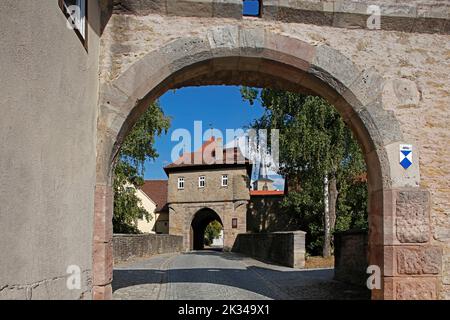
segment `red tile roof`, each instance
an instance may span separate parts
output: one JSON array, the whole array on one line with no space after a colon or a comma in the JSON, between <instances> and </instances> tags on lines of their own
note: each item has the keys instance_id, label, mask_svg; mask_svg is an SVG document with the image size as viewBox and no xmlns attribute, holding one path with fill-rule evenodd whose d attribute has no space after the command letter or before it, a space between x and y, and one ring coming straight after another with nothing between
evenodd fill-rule
<instances>
[{"instance_id":1,"label":"red tile roof","mask_svg":"<svg viewBox=\"0 0 450 320\"><path fill-rule=\"evenodd\" d=\"M168 180L146 180L143 185L140 189L153 201L154 201L157 206L155 212L167 212L168 210L167 206L168 184Z\"/></svg>"},{"instance_id":2,"label":"red tile roof","mask_svg":"<svg viewBox=\"0 0 450 320\"><path fill-rule=\"evenodd\" d=\"M251 190L250 193L251 196L280 196L284 195L284 191L266 190Z\"/></svg>"},{"instance_id":3,"label":"red tile roof","mask_svg":"<svg viewBox=\"0 0 450 320\"><path fill-rule=\"evenodd\" d=\"M250 161L243 155L238 147L224 149L222 148L223 155L221 161L217 160L216 162L216 153L217 142L214 137L204 143L197 151L189 153L189 152L183 154L182 156L172 163L164 167L165 170L174 168L199 166L215 164L237 164L240 159L244 165L245 164L249 165ZM194 163L197 159L202 161L198 163Z\"/></svg>"}]
</instances>

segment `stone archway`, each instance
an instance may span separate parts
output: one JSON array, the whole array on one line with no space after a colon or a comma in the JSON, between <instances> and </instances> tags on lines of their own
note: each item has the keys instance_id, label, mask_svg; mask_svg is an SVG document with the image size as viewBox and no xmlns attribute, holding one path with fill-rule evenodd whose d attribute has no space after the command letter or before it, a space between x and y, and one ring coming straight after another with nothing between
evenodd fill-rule
<instances>
[{"instance_id":1,"label":"stone archway","mask_svg":"<svg viewBox=\"0 0 450 320\"><path fill-rule=\"evenodd\" d=\"M359 141L368 167L369 211L369 264L380 266L382 275L382 288L371 292L374 299L435 298L438 291L437 276L440 272L442 262L440 249L430 245L429 192L418 187L419 171L418 160L409 171L401 171L398 162L399 144L405 143L399 124L393 114L383 108L381 97L383 79L372 70L359 70L346 56L326 45L315 46L303 41L264 30L228 25L211 29L203 36L185 37L174 40L145 55L112 81L101 84L100 92L97 140L97 183L95 193L94 249L93 273L94 298L99 299L111 297L112 259L111 241L112 237L112 169L122 141L139 116L149 104L170 89L186 86L216 84L240 84L253 86L272 87L321 95L336 107Z\"/></svg>"},{"instance_id":2,"label":"stone archway","mask_svg":"<svg viewBox=\"0 0 450 320\"><path fill-rule=\"evenodd\" d=\"M191 227L191 232L189 241L191 245L190 246L190 250L200 250L204 249L204 237L206 228L208 224L216 220L223 226L222 220L218 214L213 210L208 208L204 208L197 211L194 215L192 219L190 227Z\"/></svg>"}]
</instances>

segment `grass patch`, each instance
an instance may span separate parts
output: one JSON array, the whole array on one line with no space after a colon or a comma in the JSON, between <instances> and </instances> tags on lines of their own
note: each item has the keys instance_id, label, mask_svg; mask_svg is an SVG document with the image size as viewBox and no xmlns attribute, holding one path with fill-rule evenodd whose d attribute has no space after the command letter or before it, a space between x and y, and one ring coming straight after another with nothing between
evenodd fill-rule
<instances>
[{"instance_id":1,"label":"grass patch","mask_svg":"<svg viewBox=\"0 0 450 320\"><path fill-rule=\"evenodd\" d=\"M334 268L334 256L328 257L330 258L325 258L321 256L311 256L306 258L305 268L309 269L316 268Z\"/></svg>"}]
</instances>

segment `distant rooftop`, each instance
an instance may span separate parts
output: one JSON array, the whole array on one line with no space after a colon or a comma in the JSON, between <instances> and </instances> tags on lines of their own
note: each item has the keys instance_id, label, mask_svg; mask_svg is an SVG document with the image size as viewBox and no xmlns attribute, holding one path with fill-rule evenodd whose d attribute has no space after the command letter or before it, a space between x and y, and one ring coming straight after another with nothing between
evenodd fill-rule
<instances>
[{"instance_id":1,"label":"distant rooftop","mask_svg":"<svg viewBox=\"0 0 450 320\"><path fill-rule=\"evenodd\" d=\"M146 180L140 190L146 194L156 205L156 212L164 212L168 211L167 205L168 193L168 180Z\"/></svg>"},{"instance_id":2,"label":"distant rooftop","mask_svg":"<svg viewBox=\"0 0 450 320\"><path fill-rule=\"evenodd\" d=\"M164 167L166 173L178 168L191 168L207 166L219 166L242 165L251 166L251 161L243 155L238 147L223 149L221 138L216 140L213 136L212 138L207 141L195 152L186 152L175 161L172 163ZM216 153L222 151L222 156L218 157Z\"/></svg>"},{"instance_id":3,"label":"distant rooftop","mask_svg":"<svg viewBox=\"0 0 450 320\"><path fill-rule=\"evenodd\" d=\"M251 190L250 193L251 196L282 196L284 195L284 191L272 190Z\"/></svg>"}]
</instances>

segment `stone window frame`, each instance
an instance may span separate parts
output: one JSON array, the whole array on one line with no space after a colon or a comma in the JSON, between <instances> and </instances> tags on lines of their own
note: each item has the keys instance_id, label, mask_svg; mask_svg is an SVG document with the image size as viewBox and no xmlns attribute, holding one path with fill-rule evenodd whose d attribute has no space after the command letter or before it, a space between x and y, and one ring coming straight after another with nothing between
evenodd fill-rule
<instances>
[{"instance_id":1,"label":"stone window frame","mask_svg":"<svg viewBox=\"0 0 450 320\"><path fill-rule=\"evenodd\" d=\"M88 0L75 0L76 4L80 7L81 15L80 21L77 23L75 20L75 24L79 24L74 30L77 36L81 42L86 51L88 51ZM72 18L65 0L58 0L58 4L63 13L68 20ZM79 30L81 26L82 30Z\"/></svg>"},{"instance_id":2,"label":"stone window frame","mask_svg":"<svg viewBox=\"0 0 450 320\"><path fill-rule=\"evenodd\" d=\"M206 176L202 175L203 176L199 176L198 181L198 187L201 188L205 188L206 186ZM203 182L203 186L202 184Z\"/></svg>"},{"instance_id":3,"label":"stone window frame","mask_svg":"<svg viewBox=\"0 0 450 320\"><path fill-rule=\"evenodd\" d=\"M184 190L185 188L185 178L183 177L179 177L177 183L178 190Z\"/></svg>"},{"instance_id":4,"label":"stone window frame","mask_svg":"<svg viewBox=\"0 0 450 320\"><path fill-rule=\"evenodd\" d=\"M229 175L227 174L222 174L221 179L221 187L228 187L229 183ZM226 184L223 183L226 182Z\"/></svg>"}]
</instances>

